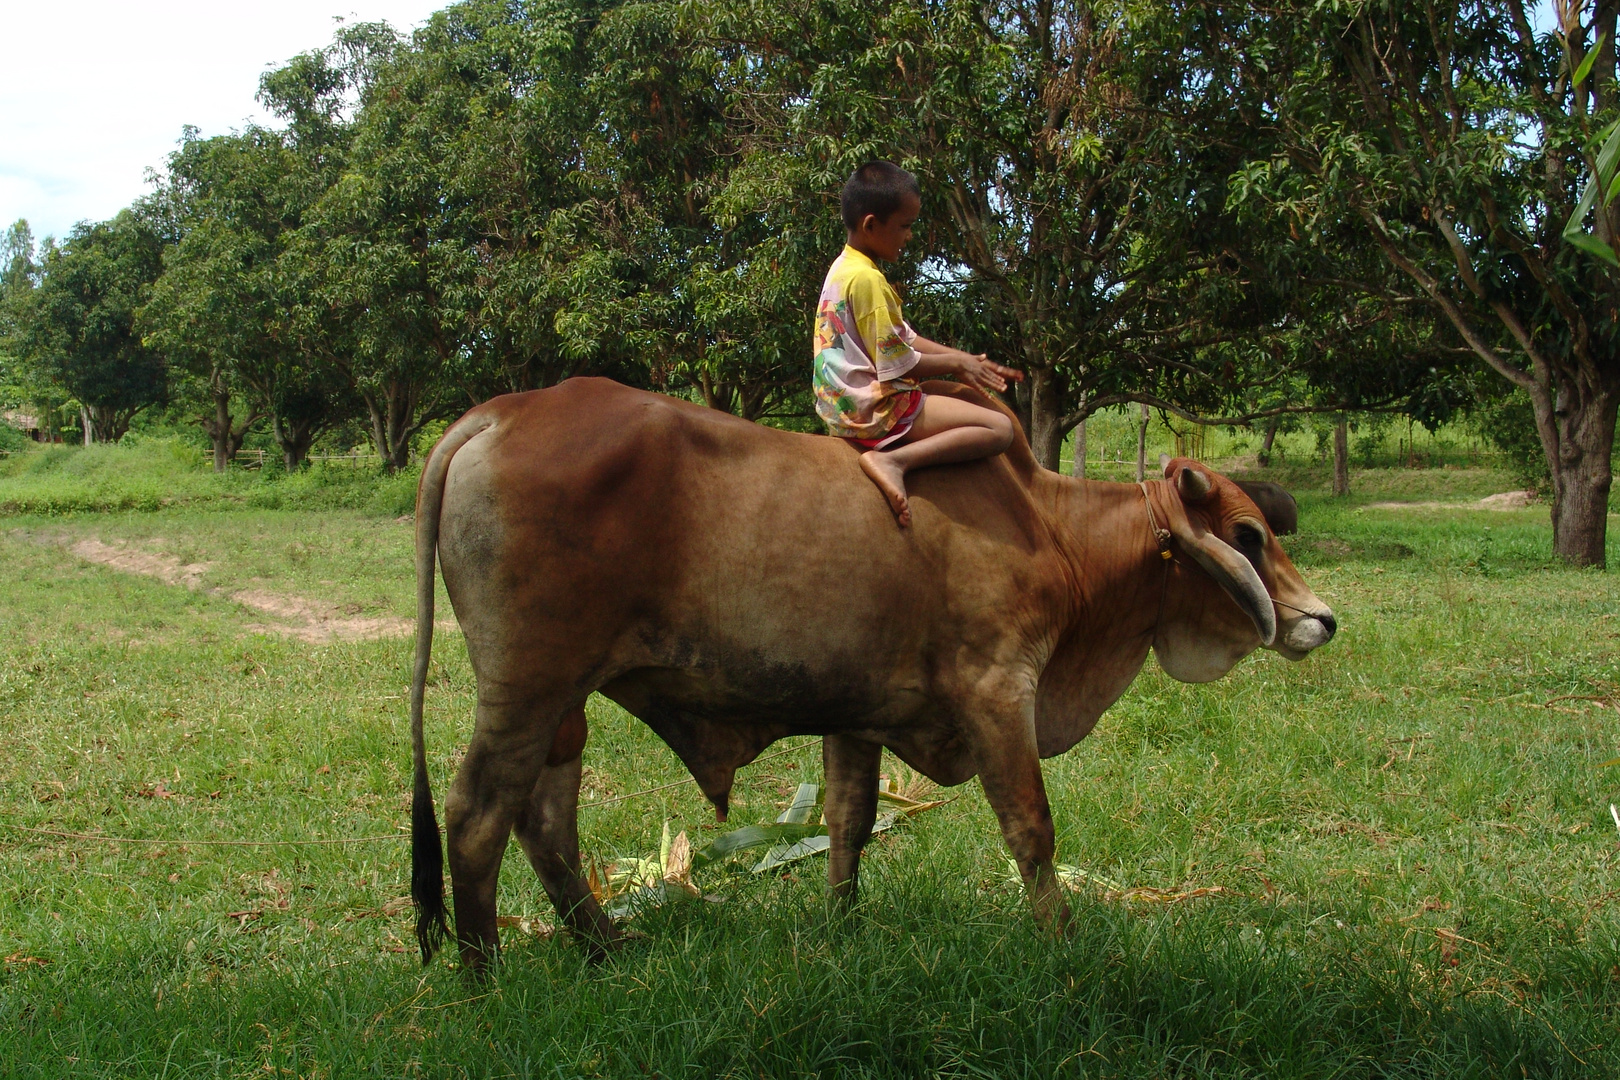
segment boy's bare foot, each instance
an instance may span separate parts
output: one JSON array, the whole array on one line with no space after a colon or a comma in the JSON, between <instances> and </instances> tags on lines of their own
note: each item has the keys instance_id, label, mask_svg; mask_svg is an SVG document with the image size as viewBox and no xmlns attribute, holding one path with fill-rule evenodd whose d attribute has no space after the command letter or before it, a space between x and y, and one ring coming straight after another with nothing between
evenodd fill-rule
<instances>
[{"instance_id":1,"label":"boy's bare foot","mask_svg":"<svg viewBox=\"0 0 1620 1080\"><path fill-rule=\"evenodd\" d=\"M861 467L884 495L902 527L908 527L911 520L909 505L904 482L905 470L884 451L872 450L863 453L859 459Z\"/></svg>"}]
</instances>

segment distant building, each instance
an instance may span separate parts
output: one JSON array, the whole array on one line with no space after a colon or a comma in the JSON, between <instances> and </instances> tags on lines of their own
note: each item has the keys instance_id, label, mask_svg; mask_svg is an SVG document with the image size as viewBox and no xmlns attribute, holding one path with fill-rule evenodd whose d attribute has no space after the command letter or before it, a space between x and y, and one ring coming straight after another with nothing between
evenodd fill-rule
<instances>
[{"instance_id":1,"label":"distant building","mask_svg":"<svg viewBox=\"0 0 1620 1080\"><path fill-rule=\"evenodd\" d=\"M38 442L59 441L59 436L55 441L46 433L42 431L38 417L20 411L12 410L0 412L0 421L8 426L23 432L32 440Z\"/></svg>"}]
</instances>

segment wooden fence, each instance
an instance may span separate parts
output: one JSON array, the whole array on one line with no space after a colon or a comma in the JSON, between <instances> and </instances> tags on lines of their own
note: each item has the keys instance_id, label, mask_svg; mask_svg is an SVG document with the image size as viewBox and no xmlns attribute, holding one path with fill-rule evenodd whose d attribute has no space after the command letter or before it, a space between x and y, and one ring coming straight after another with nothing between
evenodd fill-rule
<instances>
[{"instance_id":1,"label":"wooden fence","mask_svg":"<svg viewBox=\"0 0 1620 1080\"><path fill-rule=\"evenodd\" d=\"M307 460L331 463L345 463L356 469L364 465L380 465L382 460L381 456L370 452L353 451L347 454L313 453L307 456ZM276 452L259 449L245 449L237 451L233 464L245 470L262 469L267 461L275 460L279 456ZM213 457L212 451L203 451L201 456L206 460L211 461Z\"/></svg>"}]
</instances>

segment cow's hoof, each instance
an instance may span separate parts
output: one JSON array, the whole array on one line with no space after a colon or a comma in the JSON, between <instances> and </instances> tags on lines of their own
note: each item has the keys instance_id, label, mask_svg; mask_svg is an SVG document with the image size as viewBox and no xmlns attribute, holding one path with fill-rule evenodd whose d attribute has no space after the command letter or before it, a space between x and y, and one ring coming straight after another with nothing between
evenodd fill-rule
<instances>
[{"instance_id":1,"label":"cow's hoof","mask_svg":"<svg viewBox=\"0 0 1620 1080\"><path fill-rule=\"evenodd\" d=\"M599 964L606 961L632 941L645 939L646 935L640 932L621 928L610 923L605 929L594 929L586 934L575 930L572 935L578 941L588 963Z\"/></svg>"},{"instance_id":2,"label":"cow's hoof","mask_svg":"<svg viewBox=\"0 0 1620 1080\"><path fill-rule=\"evenodd\" d=\"M1043 932L1056 940L1064 940L1072 937L1075 931L1075 924L1071 908L1065 899L1055 896L1045 911L1038 913L1037 920Z\"/></svg>"}]
</instances>

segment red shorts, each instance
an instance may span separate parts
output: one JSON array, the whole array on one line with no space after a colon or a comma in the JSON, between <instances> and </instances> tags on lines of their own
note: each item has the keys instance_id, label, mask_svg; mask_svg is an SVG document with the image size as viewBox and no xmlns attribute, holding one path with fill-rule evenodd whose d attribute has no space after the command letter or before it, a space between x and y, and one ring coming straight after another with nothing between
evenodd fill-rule
<instances>
[{"instance_id":1,"label":"red shorts","mask_svg":"<svg viewBox=\"0 0 1620 1080\"><path fill-rule=\"evenodd\" d=\"M909 398L900 410L893 426L887 434L872 439L846 438L847 442L866 450L881 449L898 441L908 434L922 407L924 395L920 389L912 389L896 396Z\"/></svg>"}]
</instances>

